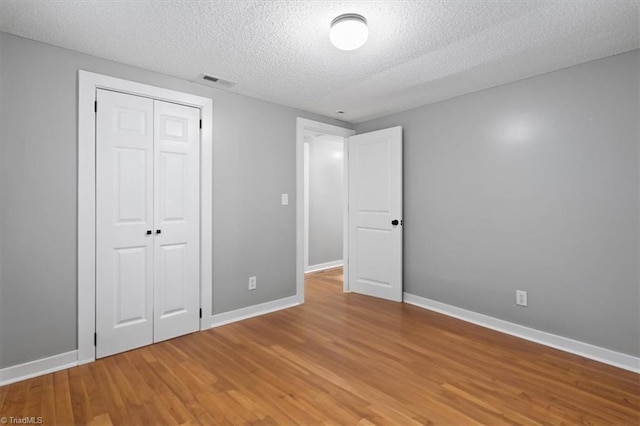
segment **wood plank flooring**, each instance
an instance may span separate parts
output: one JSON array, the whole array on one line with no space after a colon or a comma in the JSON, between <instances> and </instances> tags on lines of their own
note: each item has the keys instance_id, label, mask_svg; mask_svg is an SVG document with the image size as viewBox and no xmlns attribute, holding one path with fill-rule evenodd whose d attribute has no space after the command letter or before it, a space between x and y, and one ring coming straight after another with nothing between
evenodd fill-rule
<instances>
[{"instance_id":1,"label":"wood plank flooring","mask_svg":"<svg viewBox=\"0 0 640 426\"><path fill-rule=\"evenodd\" d=\"M393 303L359 295L342 293L341 269L308 275L305 305L186 336L0 388L0 416L19 418L26 416L42 417L43 424L253 424L257 425L290 424L370 425L375 424L588 424L640 425L640 375L636 374L473 325L409 305Z\"/></svg>"}]
</instances>

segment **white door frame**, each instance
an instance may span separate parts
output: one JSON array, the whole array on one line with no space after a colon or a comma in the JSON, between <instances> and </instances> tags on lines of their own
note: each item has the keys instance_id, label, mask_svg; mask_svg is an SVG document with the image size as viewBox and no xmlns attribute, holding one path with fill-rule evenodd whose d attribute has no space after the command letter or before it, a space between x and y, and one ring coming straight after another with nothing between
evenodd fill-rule
<instances>
[{"instance_id":1,"label":"white door frame","mask_svg":"<svg viewBox=\"0 0 640 426\"><path fill-rule=\"evenodd\" d=\"M304 184L304 135L306 131L314 131L346 138L355 134L354 130L298 117L296 124L296 295L298 303L304 303L304 294L305 248L306 242L304 212L305 189ZM348 266L348 163L348 145L346 139L343 148L345 201L343 205L343 232L344 274L345 278L343 287L345 292L349 291L347 276Z\"/></svg>"},{"instance_id":2,"label":"white door frame","mask_svg":"<svg viewBox=\"0 0 640 426\"><path fill-rule=\"evenodd\" d=\"M305 141L303 144L303 180L304 188L303 192L304 232L304 244L303 248L304 252L304 270L306 274L309 267L309 216L310 218L309 209L310 204L309 189L309 172L310 150L310 143Z\"/></svg>"},{"instance_id":3,"label":"white door frame","mask_svg":"<svg viewBox=\"0 0 640 426\"><path fill-rule=\"evenodd\" d=\"M96 220L95 202L96 198L96 180L95 119L94 104L98 88L161 100L199 108L202 122L200 156L201 165L200 210L200 304L203 314L200 320L200 331L210 327L212 300L212 176L213 160L212 149L213 103L211 99L89 72L79 70L78 75L79 86L78 97L78 248L77 256L78 290L78 363L84 364L95 360L95 350L94 341L96 308L95 301L96 260L95 256Z\"/></svg>"}]
</instances>

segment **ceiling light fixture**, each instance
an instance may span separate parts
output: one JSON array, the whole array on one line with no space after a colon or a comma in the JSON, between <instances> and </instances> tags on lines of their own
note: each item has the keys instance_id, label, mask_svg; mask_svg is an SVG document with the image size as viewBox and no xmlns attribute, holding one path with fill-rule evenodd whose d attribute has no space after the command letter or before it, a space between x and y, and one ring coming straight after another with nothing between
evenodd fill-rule
<instances>
[{"instance_id":1,"label":"ceiling light fixture","mask_svg":"<svg viewBox=\"0 0 640 426\"><path fill-rule=\"evenodd\" d=\"M333 45L339 49L347 51L355 50L363 45L367 41L368 33L367 21L363 16L356 14L344 14L335 18L331 24L330 35L330 39Z\"/></svg>"}]
</instances>

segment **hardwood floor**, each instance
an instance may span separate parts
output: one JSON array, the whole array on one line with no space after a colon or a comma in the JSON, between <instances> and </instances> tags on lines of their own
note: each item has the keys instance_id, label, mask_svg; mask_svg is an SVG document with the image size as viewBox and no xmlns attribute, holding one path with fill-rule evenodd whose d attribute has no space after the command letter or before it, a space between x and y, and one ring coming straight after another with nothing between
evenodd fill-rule
<instances>
[{"instance_id":1,"label":"hardwood floor","mask_svg":"<svg viewBox=\"0 0 640 426\"><path fill-rule=\"evenodd\" d=\"M26 416L41 417L44 424L264 424L457 424L595 424L640 425L640 375L635 374L411 306L342 292L341 269L308 275L305 305L167 341L84 365L0 388L0 416L19 418Z\"/></svg>"}]
</instances>

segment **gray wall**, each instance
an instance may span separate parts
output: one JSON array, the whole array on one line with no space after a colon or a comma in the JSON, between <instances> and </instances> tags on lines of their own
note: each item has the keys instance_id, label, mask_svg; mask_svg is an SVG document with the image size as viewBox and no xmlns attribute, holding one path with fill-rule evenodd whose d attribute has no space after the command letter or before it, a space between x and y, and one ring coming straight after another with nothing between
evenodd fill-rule
<instances>
[{"instance_id":1,"label":"gray wall","mask_svg":"<svg viewBox=\"0 0 640 426\"><path fill-rule=\"evenodd\" d=\"M295 145L296 117L300 116L344 126L341 122L124 65L0 33L1 63L2 152L0 167L6 181L2 188L0 202L4 216L0 229L2 237L0 257L3 267L0 277L2 292L0 303L1 344L0 367L6 367L76 349L77 285L76 263L77 242L77 71L80 69L213 98L213 190L214 204L213 313L220 313L289 296L295 295ZM247 289L247 280L252 274L258 277L258 289L250 293ZM292 197L288 206L280 206L280 193L287 193Z\"/></svg>"},{"instance_id":2,"label":"gray wall","mask_svg":"<svg viewBox=\"0 0 640 426\"><path fill-rule=\"evenodd\" d=\"M331 137L317 137L310 142L309 155L309 266L343 260L343 196L344 192L343 169L343 142L331 139Z\"/></svg>"},{"instance_id":3,"label":"gray wall","mask_svg":"<svg viewBox=\"0 0 640 426\"><path fill-rule=\"evenodd\" d=\"M639 55L635 51L357 125L358 133L403 124L405 143L405 287L408 292L636 356L639 356L639 177L638 173ZM0 33L0 368L76 349L77 71L82 69L213 98L214 102L214 275L213 292L214 314L295 294L295 116L300 116L345 126L339 122L185 81ZM515 307L515 288L529 291L529 308ZM247 276L258 276L258 290L247 292ZM279 205L282 192L290 193L289 207Z\"/></svg>"},{"instance_id":4,"label":"gray wall","mask_svg":"<svg viewBox=\"0 0 640 426\"><path fill-rule=\"evenodd\" d=\"M639 52L634 51L356 125L357 133L399 125L404 127L404 189L405 211L404 280L405 292L635 356L640 355L639 280ZM515 289L528 290L529 307L515 306Z\"/></svg>"}]
</instances>

